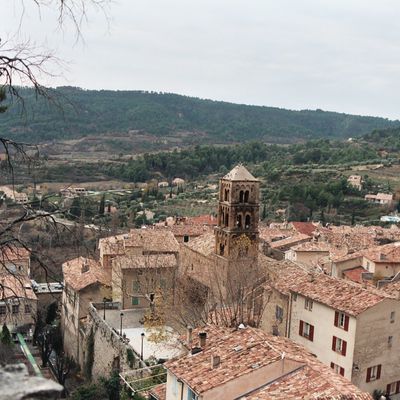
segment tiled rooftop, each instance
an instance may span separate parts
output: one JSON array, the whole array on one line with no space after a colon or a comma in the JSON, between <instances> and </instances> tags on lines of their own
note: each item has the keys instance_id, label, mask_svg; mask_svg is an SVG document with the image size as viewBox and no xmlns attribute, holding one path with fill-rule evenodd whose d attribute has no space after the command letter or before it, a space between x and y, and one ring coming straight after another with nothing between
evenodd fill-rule
<instances>
[{"instance_id":1,"label":"tiled rooftop","mask_svg":"<svg viewBox=\"0 0 400 400\"><path fill-rule=\"evenodd\" d=\"M179 245L170 229L168 227L164 229L154 229L150 228L142 229L131 229L129 233L103 238L99 240L99 249L102 249L103 254L108 255L121 255L125 254L126 249L130 247L142 247L144 253L171 253L179 251Z\"/></svg>"},{"instance_id":2,"label":"tiled rooftop","mask_svg":"<svg viewBox=\"0 0 400 400\"><path fill-rule=\"evenodd\" d=\"M28 278L20 276L15 276L11 274L6 275L2 275L0 278L0 300L3 300L11 298L24 298L33 300L37 300L36 294L34 292L30 281Z\"/></svg>"},{"instance_id":3,"label":"tiled rooftop","mask_svg":"<svg viewBox=\"0 0 400 400\"><path fill-rule=\"evenodd\" d=\"M379 263L379 262L388 263L400 263L400 242L396 242L388 244L365 249L360 251L348 254L344 256L335 258L335 261L338 262L344 261L360 257L364 257L371 261Z\"/></svg>"},{"instance_id":4,"label":"tiled rooftop","mask_svg":"<svg viewBox=\"0 0 400 400\"><path fill-rule=\"evenodd\" d=\"M228 173L222 179L226 180L239 181L259 181L241 164L240 164L236 166Z\"/></svg>"},{"instance_id":5,"label":"tiled rooftop","mask_svg":"<svg viewBox=\"0 0 400 400\"><path fill-rule=\"evenodd\" d=\"M311 240L311 237L307 235L303 234L294 234L294 235L281 240L274 241L270 243L270 247L274 249L284 248L289 246L294 245L302 241Z\"/></svg>"},{"instance_id":6,"label":"tiled rooftop","mask_svg":"<svg viewBox=\"0 0 400 400\"><path fill-rule=\"evenodd\" d=\"M300 279L296 279L291 288L293 292L297 293L333 308L354 316L359 314L389 297L384 292L371 288L364 288L360 285L341 279L331 277L321 273L316 273L312 275L307 274Z\"/></svg>"},{"instance_id":7,"label":"tiled rooftop","mask_svg":"<svg viewBox=\"0 0 400 400\"><path fill-rule=\"evenodd\" d=\"M99 283L105 285L110 286L111 279L110 274L101 267L100 263L95 260L82 257L79 257L64 263L62 267L65 283L75 290L79 291L95 283Z\"/></svg>"},{"instance_id":8,"label":"tiled rooftop","mask_svg":"<svg viewBox=\"0 0 400 400\"><path fill-rule=\"evenodd\" d=\"M372 399L369 395L362 392L346 379L339 375L319 361L303 347L285 338L272 336L262 331L253 328L233 329L217 327L208 325L204 328L195 330L193 334L194 339L192 346L200 345L197 341L198 332L207 332L207 340L206 345L201 352L184 356L166 363L167 369L190 386L197 394L201 394L244 375L248 375L250 380L252 372L267 365L279 362L284 358L296 366L290 373L270 382L266 382L254 387L254 391L241 398L250 400L279 399L298 399L308 396L315 399L330 398L336 396L345 395L347 399ZM216 368L211 368L211 355L220 355L220 365ZM306 380L307 376L310 380Z\"/></svg>"},{"instance_id":9,"label":"tiled rooftop","mask_svg":"<svg viewBox=\"0 0 400 400\"><path fill-rule=\"evenodd\" d=\"M166 252L166 253L177 252L179 251L179 245L172 232L168 231L161 231L153 229L132 229L129 234L129 238L124 240L125 248L132 246L135 247L143 247L143 252L155 252L159 253Z\"/></svg>"},{"instance_id":10,"label":"tiled rooftop","mask_svg":"<svg viewBox=\"0 0 400 400\"><path fill-rule=\"evenodd\" d=\"M192 240L187 243L184 245L199 253L205 256L208 256L214 253L215 249L215 238L214 234L210 232L200 236Z\"/></svg>"},{"instance_id":11,"label":"tiled rooftop","mask_svg":"<svg viewBox=\"0 0 400 400\"><path fill-rule=\"evenodd\" d=\"M171 268L177 266L177 260L174 254L152 254L150 255L128 256L122 256L116 257L113 261L113 265L119 265L122 269L151 268Z\"/></svg>"},{"instance_id":12,"label":"tiled rooftop","mask_svg":"<svg viewBox=\"0 0 400 400\"><path fill-rule=\"evenodd\" d=\"M10 246L4 245L1 250L0 253L0 262L14 261L23 260L29 259L30 255L30 251L25 248L19 247L18 247L11 245Z\"/></svg>"},{"instance_id":13,"label":"tiled rooftop","mask_svg":"<svg viewBox=\"0 0 400 400\"><path fill-rule=\"evenodd\" d=\"M362 274L368 272L367 270L362 267L357 267L355 268L354 268L344 271L343 274L346 278L354 282L361 283L359 284L363 283Z\"/></svg>"},{"instance_id":14,"label":"tiled rooftop","mask_svg":"<svg viewBox=\"0 0 400 400\"><path fill-rule=\"evenodd\" d=\"M310 236L312 236L314 232L315 230L316 232L317 227L314 223L310 222L292 222L290 223L295 230L296 232Z\"/></svg>"}]
</instances>

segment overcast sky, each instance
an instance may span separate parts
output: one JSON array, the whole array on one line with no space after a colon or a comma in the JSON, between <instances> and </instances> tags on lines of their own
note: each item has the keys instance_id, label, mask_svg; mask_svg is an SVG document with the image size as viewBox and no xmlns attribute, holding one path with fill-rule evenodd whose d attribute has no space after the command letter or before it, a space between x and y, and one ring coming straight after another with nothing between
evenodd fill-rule
<instances>
[{"instance_id":1,"label":"overcast sky","mask_svg":"<svg viewBox=\"0 0 400 400\"><path fill-rule=\"evenodd\" d=\"M38 45L43 43L55 50L66 66L62 76L47 82L53 86L66 84L91 89L138 89L171 92L200 97L241 103L274 106L295 109L320 109L367 115L374 115L400 119L400 1L393 0L115 0L108 10L108 21L101 12L89 11L88 20L82 30L84 41L76 43L73 29L67 24L62 32L57 27L54 13L45 9L39 13L32 0L25 0L25 11L18 34L19 38L26 39L29 35ZM21 0L0 0L1 19L0 34L3 38L15 35L21 16Z\"/></svg>"}]
</instances>

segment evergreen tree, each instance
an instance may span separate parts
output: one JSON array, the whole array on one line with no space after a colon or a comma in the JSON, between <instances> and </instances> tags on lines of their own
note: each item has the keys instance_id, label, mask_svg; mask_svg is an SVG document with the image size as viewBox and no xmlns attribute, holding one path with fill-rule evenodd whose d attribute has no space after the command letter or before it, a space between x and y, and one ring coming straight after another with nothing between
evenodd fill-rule
<instances>
[{"instance_id":1,"label":"evergreen tree","mask_svg":"<svg viewBox=\"0 0 400 400\"><path fill-rule=\"evenodd\" d=\"M262 216L262 220L265 220L267 216L266 202L265 204L264 202L263 207Z\"/></svg>"},{"instance_id":2,"label":"evergreen tree","mask_svg":"<svg viewBox=\"0 0 400 400\"><path fill-rule=\"evenodd\" d=\"M100 201L99 210L99 215L104 215L105 209L105 194L103 194Z\"/></svg>"},{"instance_id":3,"label":"evergreen tree","mask_svg":"<svg viewBox=\"0 0 400 400\"><path fill-rule=\"evenodd\" d=\"M1 343L8 346L12 344L12 337L10 332L6 324L4 323L2 328L1 337Z\"/></svg>"}]
</instances>

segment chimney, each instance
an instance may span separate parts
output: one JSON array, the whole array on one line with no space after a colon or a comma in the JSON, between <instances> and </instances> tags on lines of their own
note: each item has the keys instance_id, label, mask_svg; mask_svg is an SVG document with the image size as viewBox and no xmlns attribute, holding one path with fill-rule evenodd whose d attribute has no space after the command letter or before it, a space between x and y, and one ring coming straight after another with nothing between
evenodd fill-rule
<instances>
[{"instance_id":1,"label":"chimney","mask_svg":"<svg viewBox=\"0 0 400 400\"><path fill-rule=\"evenodd\" d=\"M193 328L191 326L187 326L187 341L189 349L191 349L192 345L192 334Z\"/></svg>"},{"instance_id":2,"label":"chimney","mask_svg":"<svg viewBox=\"0 0 400 400\"><path fill-rule=\"evenodd\" d=\"M207 334L206 332L200 332L198 336L199 336L200 347L202 348L206 346Z\"/></svg>"},{"instance_id":3,"label":"chimney","mask_svg":"<svg viewBox=\"0 0 400 400\"><path fill-rule=\"evenodd\" d=\"M85 273L85 272L89 271L89 265L87 261L88 260L85 260L82 265L81 272L81 273Z\"/></svg>"},{"instance_id":4,"label":"chimney","mask_svg":"<svg viewBox=\"0 0 400 400\"><path fill-rule=\"evenodd\" d=\"M211 355L211 368L214 369L219 367L221 362L221 359L219 355Z\"/></svg>"}]
</instances>

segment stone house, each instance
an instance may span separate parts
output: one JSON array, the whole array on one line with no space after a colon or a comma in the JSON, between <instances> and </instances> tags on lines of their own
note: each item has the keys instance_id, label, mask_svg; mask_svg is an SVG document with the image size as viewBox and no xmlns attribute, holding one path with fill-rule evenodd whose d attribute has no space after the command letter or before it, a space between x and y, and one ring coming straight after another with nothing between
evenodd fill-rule
<instances>
[{"instance_id":1,"label":"stone house","mask_svg":"<svg viewBox=\"0 0 400 400\"><path fill-rule=\"evenodd\" d=\"M18 276L10 274L2 274L0 277L0 327L5 323L9 329L11 333L24 332L26 333L34 327L37 310L37 298L32 288L31 283L27 277L23 276Z\"/></svg>"},{"instance_id":2,"label":"stone house","mask_svg":"<svg viewBox=\"0 0 400 400\"><path fill-rule=\"evenodd\" d=\"M64 350L78 362L82 366L84 362L84 341L81 323L85 320L88 314L91 302L103 302L103 298L111 298L111 277L109 272L102 268L96 260L79 257L64 263L62 267L64 276L61 312L61 326L64 337Z\"/></svg>"},{"instance_id":3,"label":"stone house","mask_svg":"<svg viewBox=\"0 0 400 400\"><path fill-rule=\"evenodd\" d=\"M362 190L362 177L359 175L350 175L347 180L348 184L353 187L360 191Z\"/></svg>"},{"instance_id":4,"label":"stone house","mask_svg":"<svg viewBox=\"0 0 400 400\"><path fill-rule=\"evenodd\" d=\"M128 233L99 240L100 264L104 269L110 271L112 278L112 295L113 301L121 302L121 309L149 307L151 294L154 298L155 293L163 293L165 298L171 298L174 282L179 260L179 244L171 231L167 229L133 229Z\"/></svg>"},{"instance_id":5,"label":"stone house","mask_svg":"<svg viewBox=\"0 0 400 400\"><path fill-rule=\"evenodd\" d=\"M154 388L150 394L153 400L173 400L188 399L192 400L235 399L258 400L276 399L327 398L365 399L373 399L370 395L364 393L340 375L334 373L331 369L320 362L306 349L284 338L269 335L264 332L243 325L235 329L207 326L188 332L188 336L184 342L187 349L187 354L165 363L167 371L167 382Z\"/></svg>"},{"instance_id":6,"label":"stone house","mask_svg":"<svg viewBox=\"0 0 400 400\"><path fill-rule=\"evenodd\" d=\"M373 194L369 194L365 195L365 200L369 202L381 205L391 205L393 202L393 194L379 193L375 195Z\"/></svg>"}]
</instances>

